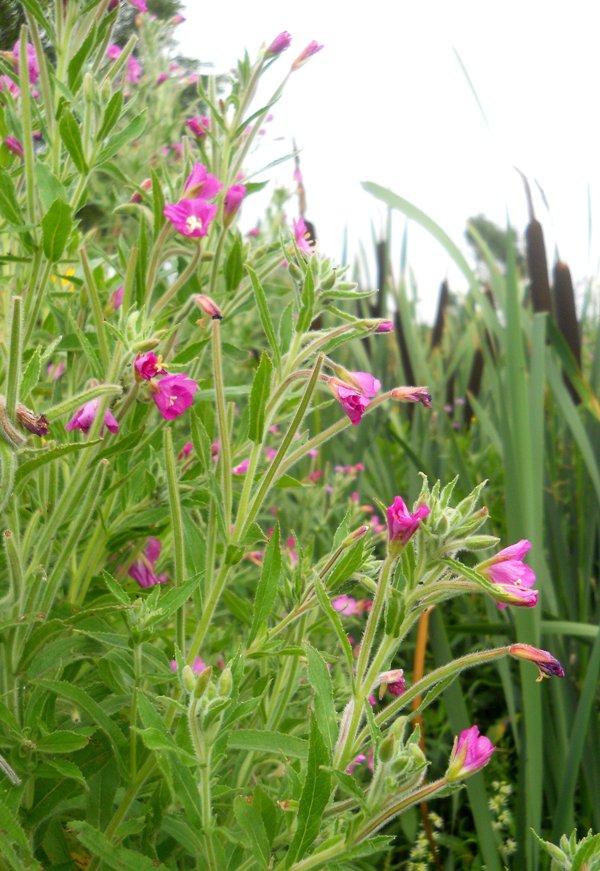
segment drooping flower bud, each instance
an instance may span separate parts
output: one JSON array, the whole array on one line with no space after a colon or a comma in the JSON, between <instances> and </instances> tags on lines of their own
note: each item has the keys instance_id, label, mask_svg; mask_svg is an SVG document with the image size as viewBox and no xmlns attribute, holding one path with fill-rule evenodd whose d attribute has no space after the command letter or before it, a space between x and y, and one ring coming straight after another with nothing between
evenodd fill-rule
<instances>
[{"instance_id":1,"label":"drooping flower bud","mask_svg":"<svg viewBox=\"0 0 600 871\"><path fill-rule=\"evenodd\" d=\"M283 31L274 38L267 50L267 57L279 55L291 45L292 38L289 32Z\"/></svg>"},{"instance_id":2,"label":"drooping flower bud","mask_svg":"<svg viewBox=\"0 0 600 871\"><path fill-rule=\"evenodd\" d=\"M538 667L539 671L538 682L547 677L555 676L560 678L564 677L564 669L558 660L550 652L522 643L517 643L509 646L509 653L516 658L534 662Z\"/></svg>"},{"instance_id":3,"label":"drooping flower bud","mask_svg":"<svg viewBox=\"0 0 600 871\"><path fill-rule=\"evenodd\" d=\"M194 298L197 305L208 315L213 319L222 319L222 313L220 309L211 297L203 294L197 294Z\"/></svg>"}]
</instances>

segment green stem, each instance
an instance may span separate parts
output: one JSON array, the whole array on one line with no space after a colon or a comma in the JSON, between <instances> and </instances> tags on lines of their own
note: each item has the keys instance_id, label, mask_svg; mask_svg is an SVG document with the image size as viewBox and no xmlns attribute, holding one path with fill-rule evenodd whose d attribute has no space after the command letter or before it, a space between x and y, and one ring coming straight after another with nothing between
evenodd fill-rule
<instances>
[{"instance_id":1,"label":"green stem","mask_svg":"<svg viewBox=\"0 0 600 871\"><path fill-rule=\"evenodd\" d=\"M188 724L190 735L198 763L199 793L201 808L201 816L207 852L208 864L209 871L217 871L218 867L213 840L213 821L211 787L211 774L212 746L201 733L199 726L199 713L200 699L192 699L188 709Z\"/></svg>"},{"instance_id":2,"label":"green stem","mask_svg":"<svg viewBox=\"0 0 600 871\"><path fill-rule=\"evenodd\" d=\"M231 447L228 430L225 397L225 389L223 377L220 328L220 319L213 319L212 323L213 327L212 341L213 357L213 381L214 385L218 427L219 443L219 463L222 469L224 500L224 515L226 535L228 536L231 522L232 504L231 454Z\"/></svg>"},{"instance_id":3,"label":"green stem","mask_svg":"<svg viewBox=\"0 0 600 871\"><path fill-rule=\"evenodd\" d=\"M158 300L153 308L153 315L156 316L173 297L178 291L192 276L198 265L201 255L201 247L199 242L190 262L170 288L168 288L162 296Z\"/></svg>"},{"instance_id":4,"label":"green stem","mask_svg":"<svg viewBox=\"0 0 600 871\"><path fill-rule=\"evenodd\" d=\"M204 603L203 613L199 623L190 644L187 660L191 664L198 654L203 641L210 626L216 609L223 591L226 585L231 566L224 563L221 567L219 573L211 590Z\"/></svg>"},{"instance_id":5,"label":"green stem","mask_svg":"<svg viewBox=\"0 0 600 871\"><path fill-rule=\"evenodd\" d=\"M90 299L97 333L99 351L103 368L106 372L109 366L110 356L104 324L104 315L98 291L93 273L87 255L85 248L82 246L79 251Z\"/></svg>"},{"instance_id":6,"label":"green stem","mask_svg":"<svg viewBox=\"0 0 600 871\"><path fill-rule=\"evenodd\" d=\"M357 832L353 839L354 843L360 843L368 838L396 816L415 804L419 804L442 790L447 784L445 777L422 787L394 802L385 808L376 816L367 822ZM300 866L294 866L290 870L300 871Z\"/></svg>"},{"instance_id":7,"label":"green stem","mask_svg":"<svg viewBox=\"0 0 600 871\"><path fill-rule=\"evenodd\" d=\"M185 572L184 532L182 515L177 478L176 463L172 437L172 432L170 428L164 428L164 448L168 495L171 518L173 545L174 581L176 587L183 583ZM185 603L177 610L176 625L176 642L185 657Z\"/></svg>"},{"instance_id":8,"label":"green stem","mask_svg":"<svg viewBox=\"0 0 600 871\"><path fill-rule=\"evenodd\" d=\"M22 365L23 333L22 300L21 296L13 296L11 302L10 341L6 393L6 408L9 420L14 423L16 415L16 410L19 399Z\"/></svg>"},{"instance_id":9,"label":"green stem","mask_svg":"<svg viewBox=\"0 0 600 871\"><path fill-rule=\"evenodd\" d=\"M265 473L257 494L251 505L246 519L238 540L242 538L243 534L256 517L270 488L279 468L283 463L288 448L303 419L308 407L319 378L320 372L323 362L323 355L319 355L316 361L311 378L308 382L293 419L283 439L275 457Z\"/></svg>"},{"instance_id":10,"label":"green stem","mask_svg":"<svg viewBox=\"0 0 600 871\"><path fill-rule=\"evenodd\" d=\"M24 167L26 186L26 197L28 222L32 225L36 223L35 206L35 191L33 142L31 116L31 102L27 50L28 38L26 25L22 25L20 35L19 66L19 78L21 105L20 115L23 135Z\"/></svg>"},{"instance_id":11,"label":"green stem","mask_svg":"<svg viewBox=\"0 0 600 871\"><path fill-rule=\"evenodd\" d=\"M361 703L364 699L362 697L369 694L371 687L367 687L364 680L376 634L387 598L390 580L393 575L394 569L398 559L397 555L388 554L382 565L380 576L362 640L356 669L356 683L357 689L361 696Z\"/></svg>"},{"instance_id":12,"label":"green stem","mask_svg":"<svg viewBox=\"0 0 600 871\"><path fill-rule=\"evenodd\" d=\"M130 777L133 782L137 771L137 742L138 738L136 730L137 722L138 699L140 690L140 683L142 672L142 663L141 646L139 642L135 642L133 654L134 662L134 686L132 694L130 712L129 730L130 746Z\"/></svg>"}]
</instances>

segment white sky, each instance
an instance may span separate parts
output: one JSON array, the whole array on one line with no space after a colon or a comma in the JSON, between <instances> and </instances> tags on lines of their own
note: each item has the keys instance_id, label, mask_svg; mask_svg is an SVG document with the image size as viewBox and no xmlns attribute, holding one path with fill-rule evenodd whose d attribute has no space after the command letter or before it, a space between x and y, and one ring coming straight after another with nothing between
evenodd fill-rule
<instances>
[{"instance_id":1,"label":"white sky","mask_svg":"<svg viewBox=\"0 0 600 871\"><path fill-rule=\"evenodd\" d=\"M555 241L577 280L596 273L600 256L600 236L594 211L600 202L600 115L598 111L600 6L587 0L569 2L435 0L371 0L367 3L337 0L225 0L210 3L188 0L179 34L183 54L214 62L218 71L228 70L247 47L252 58L260 46L285 29L293 35L292 46L271 69L265 99L303 47L314 38L325 48L292 76L250 171L289 151L294 136L299 147L308 202L307 217L316 224L321 252L340 260L345 226L353 252L361 239L371 249L371 222L378 232L385 226L386 208L360 189L360 181L369 180L390 188L429 214L461 245L467 217L482 212L503 226L507 215L521 233L527 219L522 183L511 166L516 165L543 187L550 207L549 215L538 194L534 205L546 232L549 259L553 259ZM413 224L409 229L408 260L418 282L422 315L431 318L441 280L448 275L452 289L459 290L464 284L437 243ZM455 48L463 60L489 120L488 130L454 53ZM292 182L293 163L272 170L266 177ZM404 217L396 217L393 262L398 263ZM257 213L246 203L243 227L250 227ZM588 232L588 186L592 205L592 239Z\"/></svg>"}]
</instances>

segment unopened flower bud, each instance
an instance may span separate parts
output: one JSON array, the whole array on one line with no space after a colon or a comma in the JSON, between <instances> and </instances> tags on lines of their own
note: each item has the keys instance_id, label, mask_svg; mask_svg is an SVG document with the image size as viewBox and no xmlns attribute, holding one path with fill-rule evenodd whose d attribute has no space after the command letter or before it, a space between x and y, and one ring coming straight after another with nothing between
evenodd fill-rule
<instances>
[{"instance_id":1,"label":"unopened flower bud","mask_svg":"<svg viewBox=\"0 0 600 871\"><path fill-rule=\"evenodd\" d=\"M228 698L230 697L233 686L233 678L231 669L228 666L223 669L218 681L217 688L218 693L221 697Z\"/></svg>"},{"instance_id":2,"label":"unopened flower bud","mask_svg":"<svg viewBox=\"0 0 600 871\"><path fill-rule=\"evenodd\" d=\"M23 405L19 404L16 409L16 415L17 419L22 426L30 432L41 437L47 435L49 431L49 424L45 415L37 415L32 411L28 409Z\"/></svg>"},{"instance_id":3,"label":"unopened flower bud","mask_svg":"<svg viewBox=\"0 0 600 871\"><path fill-rule=\"evenodd\" d=\"M222 313L220 309L211 297L203 294L199 294L195 296L195 303L208 315L213 319L222 319Z\"/></svg>"},{"instance_id":4,"label":"unopened flower bud","mask_svg":"<svg viewBox=\"0 0 600 871\"><path fill-rule=\"evenodd\" d=\"M426 387L422 386L417 387L407 386L401 386L393 389L391 393L392 398L397 400L421 403L424 407L431 408L431 395Z\"/></svg>"},{"instance_id":5,"label":"unopened flower bud","mask_svg":"<svg viewBox=\"0 0 600 871\"><path fill-rule=\"evenodd\" d=\"M393 760L395 748L395 736L389 733L384 740L380 744L378 750L378 756L380 761L385 764Z\"/></svg>"},{"instance_id":6,"label":"unopened flower bud","mask_svg":"<svg viewBox=\"0 0 600 871\"><path fill-rule=\"evenodd\" d=\"M93 102L95 95L95 81L93 77L90 73L86 73L83 80L83 91L84 99L88 102Z\"/></svg>"},{"instance_id":7,"label":"unopened flower bud","mask_svg":"<svg viewBox=\"0 0 600 871\"><path fill-rule=\"evenodd\" d=\"M195 684L194 697L198 699L203 696L210 682L212 675L212 667L208 666L197 678Z\"/></svg>"},{"instance_id":8,"label":"unopened flower bud","mask_svg":"<svg viewBox=\"0 0 600 871\"><path fill-rule=\"evenodd\" d=\"M189 665L185 665L182 671L182 680L185 690L190 694L194 692L196 685L196 678L192 669Z\"/></svg>"},{"instance_id":9,"label":"unopened flower bud","mask_svg":"<svg viewBox=\"0 0 600 871\"><path fill-rule=\"evenodd\" d=\"M331 270L322 278L320 284L322 290L327 291L332 289L335 283L336 275L335 270Z\"/></svg>"}]
</instances>

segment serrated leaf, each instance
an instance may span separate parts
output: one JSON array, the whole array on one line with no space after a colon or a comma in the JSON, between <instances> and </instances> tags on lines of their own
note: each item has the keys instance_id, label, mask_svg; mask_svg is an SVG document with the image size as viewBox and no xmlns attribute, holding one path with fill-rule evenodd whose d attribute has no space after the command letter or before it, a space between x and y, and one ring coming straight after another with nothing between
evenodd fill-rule
<instances>
[{"instance_id":1,"label":"serrated leaf","mask_svg":"<svg viewBox=\"0 0 600 871\"><path fill-rule=\"evenodd\" d=\"M127 145L142 134L145 128L147 121L146 113L142 112L133 119L127 126L112 137L107 144L101 151L96 160L96 164L99 165L108 161L117 154Z\"/></svg>"},{"instance_id":2,"label":"serrated leaf","mask_svg":"<svg viewBox=\"0 0 600 871\"><path fill-rule=\"evenodd\" d=\"M84 153L79 125L70 109L64 105L58 124L61 138L75 166L81 174L87 174L88 169Z\"/></svg>"},{"instance_id":3,"label":"serrated leaf","mask_svg":"<svg viewBox=\"0 0 600 871\"><path fill-rule=\"evenodd\" d=\"M279 753L291 758L305 759L308 754L308 743L305 739L281 733L255 729L240 729L230 734L228 741L228 747L233 749L249 750L271 754Z\"/></svg>"},{"instance_id":4,"label":"serrated leaf","mask_svg":"<svg viewBox=\"0 0 600 871\"><path fill-rule=\"evenodd\" d=\"M60 260L72 228L72 211L68 204L61 199L56 199L52 204L42 219L41 223L43 251L49 261L56 262Z\"/></svg>"},{"instance_id":5,"label":"serrated leaf","mask_svg":"<svg viewBox=\"0 0 600 871\"><path fill-rule=\"evenodd\" d=\"M259 365L256 370L252 385L249 404L249 420L248 437L254 442L261 442L264 434L265 418L265 410L270 394L273 365L271 360L267 353L263 352Z\"/></svg>"},{"instance_id":6,"label":"serrated leaf","mask_svg":"<svg viewBox=\"0 0 600 871\"><path fill-rule=\"evenodd\" d=\"M119 88L113 95L106 106L101 126L97 136L97 142L102 142L114 127L120 118L123 101L123 91Z\"/></svg>"},{"instance_id":7,"label":"serrated leaf","mask_svg":"<svg viewBox=\"0 0 600 871\"><path fill-rule=\"evenodd\" d=\"M261 577L257 589L254 603L252 623L248 639L248 645L255 639L262 626L266 623L274 604L281 575L281 557L279 524L276 523L265 550L262 566Z\"/></svg>"},{"instance_id":8,"label":"serrated leaf","mask_svg":"<svg viewBox=\"0 0 600 871\"><path fill-rule=\"evenodd\" d=\"M238 288L243 276L243 249L241 240L239 234L236 234L234 241L226 258L224 266L224 274L227 291L232 291Z\"/></svg>"},{"instance_id":9,"label":"serrated leaf","mask_svg":"<svg viewBox=\"0 0 600 871\"><path fill-rule=\"evenodd\" d=\"M239 795L234 801L233 809L237 821L241 828L244 846L248 845L257 864L261 871L266 871L271 853L269 840L260 813L253 803Z\"/></svg>"},{"instance_id":10,"label":"serrated leaf","mask_svg":"<svg viewBox=\"0 0 600 871\"><path fill-rule=\"evenodd\" d=\"M250 267L246 265L246 270L250 278L254 289L256 301L262 326L272 351L276 366L279 368L281 360L281 354L279 344L276 337L273 324L270 313L266 295L255 271Z\"/></svg>"},{"instance_id":11,"label":"serrated leaf","mask_svg":"<svg viewBox=\"0 0 600 871\"><path fill-rule=\"evenodd\" d=\"M80 843L94 856L102 860L106 867L118 871L168 871L167 867L158 861L133 850L116 845L100 831L83 820L73 820L68 823L68 828L75 832Z\"/></svg>"},{"instance_id":12,"label":"serrated leaf","mask_svg":"<svg viewBox=\"0 0 600 871\"><path fill-rule=\"evenodd\" d=\"M23 375L20 392L20 396L24 402L31 392L37 385L41 372L41 358L40 349L36 348L28 362Z\"/></svg>"},{"instance_id":13,"label":"serrated leaf","mask_svg":"<svg viewBox=\"0 0 600 871\"><path fill-rule=\"evenodd\" d=\"M36 774L40 777L46 776L45 772L51 769L58 775L58 778L71 779L76 781L87 789L87 782L82 772L78 766L70 760L58 759L46 759L36 770ZM48 772L48 778L53 776Z\"/></svg>"},{"instance_id":14,"label":"serrated leaf","mask_svg":"<svg viewBox=\"0 0 600 871\"><path fill-rule=\"evenodd\" d=\"M0 214L9 222L16 225L22 225L23 221L17 199L15 187L11 177L7 171L0 167Z\"/></svg>"},{"instance_id":15,"label":"serrated leaf","mask_svg":"<svg viewBox=\"0 0 600 871\"><path fill-rule=\"evenodd\" d=\"M89 739L85 736L72 731L61 731L59 730L40 739L36 743L37 750L42 753L68 753L77 751L88 745Z\"/></svg>"},{"instance_id":16,"label":"serrated leaf","mask_svg":"<svg viewBox=\"0 0 600 871\"><path fill-rule=\"evenodd\" d=\"M306 642L304 646L307 654L307 663L308 681L314 693L314 712L320 732L330 753L334 745L337 737L337 720L333 697L333 688L330 674L325 661L320 654L310 643Z\"/></svg>"},{"instance_id":17,"label":"serrated leaf","mask_svg":"<svg viewBox=\"0 0 600 871\"><path fill-rule=\"evenodd\" d=\"M331 790L331 772L325 769L330 763L330 755L318 728L316 717L311 715L309 750L305 778L299 802L297 829L286 856L285 867L288 868L305 856L320 831L322 815L328 803Z\"/></svg>"}]
</instances>

